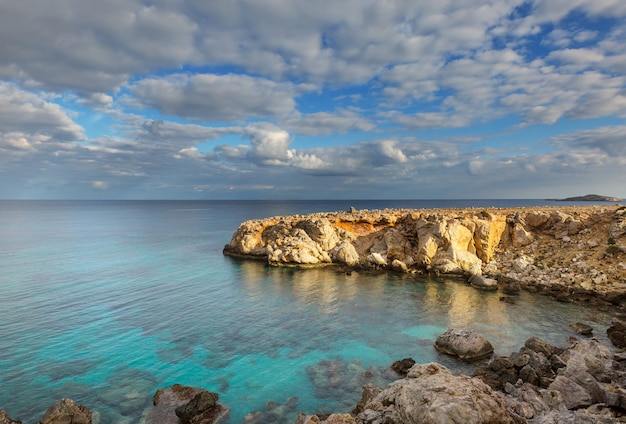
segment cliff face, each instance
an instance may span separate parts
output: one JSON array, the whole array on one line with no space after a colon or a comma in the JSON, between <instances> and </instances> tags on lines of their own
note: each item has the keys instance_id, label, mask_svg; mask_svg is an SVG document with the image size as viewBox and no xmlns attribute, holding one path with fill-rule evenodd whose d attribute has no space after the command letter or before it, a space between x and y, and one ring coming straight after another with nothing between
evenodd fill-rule
<instances>
[{"instance_id":1,"label":"cliff face","mask_svg":"<svg viewBox=\"0 0 626 424\"><path fill-rule=\"evenodd\" d=\"M494 209L352 211L278 217L242 223L224 250L227 255L260 258L275 266L315 266L335 264L351 268L387 269L404 272L420 272L480 275L511 279L540 287L558 286L607 295L626 293L626 207L590 207Z\"/></svg>"}]
</instances>

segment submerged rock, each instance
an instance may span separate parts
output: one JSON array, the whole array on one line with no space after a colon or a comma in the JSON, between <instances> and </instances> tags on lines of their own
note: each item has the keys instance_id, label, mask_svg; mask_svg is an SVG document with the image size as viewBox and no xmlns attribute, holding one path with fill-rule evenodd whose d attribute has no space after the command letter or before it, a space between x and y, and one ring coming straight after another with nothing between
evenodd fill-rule
<instances>
[{"instance_id":1,"label":"submerged rock","mask_svg":"<svg viewBox=\"0 0 626 424\"><path fill-rule=\"evenodd\" d=\"M434 347L439 351L454 356L456 356L465 361L472 361L484 358L490 356L493 352L493 347L489 341L477 333L471 330L448 329L445 333L437 337Z\"/></svg>"},{"instance_id":2,"label":"submerged rock","mask_svg":"<svg viewBox=\"0 0 626 424\"><path fill-rule=\"evenodd\" d=\"M578 322L570 324L570 328L580 335L591 336L593 333L593 328L590 326L586 324Z\"/></svg>"}]
</instances>

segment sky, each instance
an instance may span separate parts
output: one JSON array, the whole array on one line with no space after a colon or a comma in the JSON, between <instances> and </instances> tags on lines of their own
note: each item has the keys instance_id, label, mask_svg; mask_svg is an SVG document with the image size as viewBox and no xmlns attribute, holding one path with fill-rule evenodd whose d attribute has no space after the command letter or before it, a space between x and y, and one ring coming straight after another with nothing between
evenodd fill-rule
<instances>
[{"instance_id":1,"label":"sky","mask_svg":"<svg viewBox=\"0 0 626 424\"><path fill-rule=\"evenodd\" d=\"M626 198L626 0L227 0L0 0L0 199L387 199L560 198L593 193Z\"/></svg>"}]
</instances>

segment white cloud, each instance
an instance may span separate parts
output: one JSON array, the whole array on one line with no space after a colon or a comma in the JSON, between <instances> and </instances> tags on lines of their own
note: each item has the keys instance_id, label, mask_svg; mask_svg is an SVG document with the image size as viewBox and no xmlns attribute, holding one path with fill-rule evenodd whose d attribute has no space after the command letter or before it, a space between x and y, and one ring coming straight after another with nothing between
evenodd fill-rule
<instances>
[{"instance_id":1,"label":"white cloud","mask_svg":"<svg viewBox=\"0 0 626 424\"><path fill-rule=\"evenodd\" d=\"M84 139L83 128L74 122L59 105L47 101L35 94L21 89L16 85L0 81L0 131L13 132L22 132L30 134L45 134L60 140L75 140Z\"/></svg>"},{"instance_id":2,"label":"white cloud","mask_svg":"<svg viewBox=\"0 0 626 424\"><path fill-rule=\"evenodd\" d=\"M191 75L187 74L176 74L161 78L147 78L139 81L130 87L138 105L158 110L163 114L207 121L241 121L251 118L286 116L292 113L295 107L294 90L291 84L279 84L266 79L234 74L224 75L202 74Z\"/></svg>"}]
</instances>

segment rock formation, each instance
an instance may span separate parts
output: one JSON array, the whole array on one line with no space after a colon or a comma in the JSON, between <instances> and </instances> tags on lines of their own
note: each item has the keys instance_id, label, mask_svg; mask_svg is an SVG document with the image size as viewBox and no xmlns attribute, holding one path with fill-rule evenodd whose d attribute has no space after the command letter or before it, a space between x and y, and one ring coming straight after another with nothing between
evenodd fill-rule
<instances>
[{"instance_id":1,"label":"rock formation","mask_svg":"<svg viewBox=\"0 0 626 424\"><path fill-rule=\"evenodd\" d=\"M6 411L2 409L0 409L0 424L22 424L22 421L19 421L11 419Z\"/></svg>"},{"instance_id":2,"label":"rock formation","mask_svg":"<svg viewBox=\"0 0 626 424\"><path fill-rule=\"evenodd\" d=\"M197 388L176 384L168 388L157 390L153 398L153 403L154 407L147 415L142 418L141 424L210 424L217 423L227 417L230 411L228 408L218 403L219 398L218 394Z\"/></svg>"},{"instance_id":3,"label":"rock formation","mask_svg":"<svg viewBox=\"0 0 626 424\"><path fill-rule=\"evenodd\" d=\"M49 408L39 422L39 424L92 424L92 412L84 406L76 403L70 399L61 399Z\"/></svg>"},{"instance_id":4,"label":"rock formation","mask_svg":"<svg viewBox=\"0 0 626 424\"><path fill-rule=\"evenodd\" d=\"M626 422L626 355L612 353L596 339L574 340L568 348L559 348L534 337L526 341L523 348L507 357L496 356L484 367L477 369L473 377L452 375L446 367L435 363L413 365L405 378L395 381L382 390L365 384L362 398L351 416L346 414L332 414L328 416L308 415L301 414L296 424L350 423L354 424L469 423L541 423L545 424L568 423L607 423Z\"/></svg>"},{"instance_id":5,"label":"rock formation","mask_svg":"<svg viewBox=\"0 0 626 424\"><path fill-rule=\"evenodd\" d=\"M493 348L490 342L480 335L473 331L469 330L450 329L436 338L434 347L439 351L450 355L455 356L464 361L473 361L490 356L493 352Z\"/></svg>"},{"instance_id":6,"label":"rock formation","mask_svg":"<svg viewBox=\"0 0 626 424\"><path fill-rule=\"evenodd\" d=\"M468 276L473 286L482 289L495 289L501 285L516 282L529 290L545 292L568 301L600 296L616 304L626 298L626 207L615 206L555 207L504 209L396 210L320 213L303 216L276 217L243 222L223 250L226 255L262 259L275 266L313 266L334 265L359 270L390 270L402 272L462 274Z\"/></svg>"}]
</instances>

